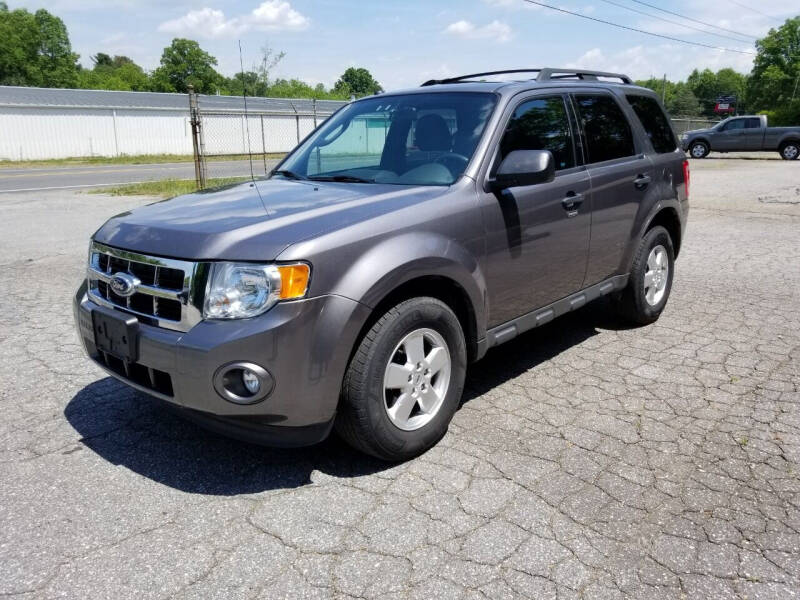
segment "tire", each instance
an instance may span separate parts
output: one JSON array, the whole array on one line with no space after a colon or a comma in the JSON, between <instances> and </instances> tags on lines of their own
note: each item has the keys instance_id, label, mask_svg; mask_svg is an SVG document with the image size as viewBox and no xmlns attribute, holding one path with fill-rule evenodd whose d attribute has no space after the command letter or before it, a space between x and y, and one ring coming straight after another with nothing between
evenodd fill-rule
<instances>
[{"instance_id":1,"label":"tire","mask_svg":"<svg viewBox=\"0 0 800 600\"><path fill-rule=\"evenodd\" d=\"M784 160L797 160L800 156L800 142L795 142L793 141L785 143L781 146L779 151L781 156Z\"/></svg>"},{"instance_id":2,"label":"tire","mask_svg":"<svg viewBox=\"0 0 800 600\"><path fill-rule=\"evenodd\" d=\"M622 292L618 300L618 308L622 317L635 323L644 325L655 322L663 312L670 294L675 267L673 242L667 230L661 226L657 226L647 231L641 240L635 254L627 286ZM662 268L666 262L666 273ZM659 255L662 259L659 267Z\"/></svg>"},{"instance_id":3,"label":"tire","mask_svg":"<svg viewBox=\"0 0 800 600\"><path fill-rule=\"evenodd\" d=\"M356 449L386 461L402 461L418 456L433 446L444 436L461 399L466 371L467 357L465 338L458 318L446 304L431 297L417 297L400 303L383 314L366 334L353 355L344 379L334 430L341 438ZM440 366L443 357L450 359L448 370ZM403 418L407 406L413 406L407 418ZM421 357L423 366L412 360ZM403 387L392 388L399 381ZM406 381L406 372L413 381ZM438 350L445 347L446 355Z\"/></svg>"},{"instance_id":4,"label":"tire","mask_svg":"<svg viewBox=\"0 0 800 600\"><path fill-rule=\"evenodd\" d=\"M707 157L710 151L709 145L704 142L693 142L689 149L690 156L693 158L702 159Z\"/></svg>"}]
</instances>

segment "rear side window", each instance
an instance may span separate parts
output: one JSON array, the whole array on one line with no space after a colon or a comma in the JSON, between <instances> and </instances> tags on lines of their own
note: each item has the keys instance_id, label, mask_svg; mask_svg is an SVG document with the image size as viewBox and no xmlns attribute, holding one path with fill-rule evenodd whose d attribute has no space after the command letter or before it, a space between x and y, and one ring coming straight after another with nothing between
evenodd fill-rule
<instances>
[{"instance_id":1,"label":"rear side window","mask_svg":"<svg viewBox=\"0 0 800 600\"><path fill-rule=\"evenodd\" d=\"M758 118L748 118L747 121L746 128L750 129L761 128L761 120Z\"/></svg>"},{"instance_id":2,"label":"rear side window","mask_svg":"<svg viewBox=\"0 0 800 600\"><path fill-rule=\"evenodd\" d=\"M656 153L671 153L677 149L677 141L667 118L657 101L652 97L637 95L628 95L627 98L649 138Z\"/></svg>"},{"instance_id":3,"label":"rear side window","mask_svg":"<svg viewBox=\"0 0 800 600\"><path fill-rule=\"evenodd\" d=\"M573 143L568 117L563 98L559 96L529 99L518 106L509 122L500 144L501 159L516 150L548 150L553 154L556 170L568 169L575 166Z\"/></svg>"},{"instance_id":4,"label":"rear side window","mask_svg":"<svg viewBox=\"0 0 800 600\"><path fill-rule=\"evenodd\" d=\"M635 155L635 147L631 128L621 108L611 96L605 95L585 95L581 94L575 96L582 127L585 137L589 163L596 163Z\"/></svg>"}]
</instances>

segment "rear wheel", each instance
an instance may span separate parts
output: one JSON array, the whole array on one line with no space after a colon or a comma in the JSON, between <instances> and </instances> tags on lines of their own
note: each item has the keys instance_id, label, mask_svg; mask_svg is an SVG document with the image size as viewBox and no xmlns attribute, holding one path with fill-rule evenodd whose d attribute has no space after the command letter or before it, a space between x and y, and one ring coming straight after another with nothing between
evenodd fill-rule
<instances>
[{"instance_id":1,"label":"rear wheel","mask_svg":"<svg viewBox=\"0 0 800 600\"><path fill-rule=\"evenodd\" d=\"M705 142L694 142L690 147L690 154L693 158L700 159L705 158L709 154L710 150L708 146Z\"/></svg>"},{"instance_id":2,"label":"rear wheel","mask_svg":"<svg viewBox=\"0 0 800 600\"><path fill-rule=\"evenodd\" d=\"M781 157L785 160L797 160L800 155L800 143L796 142L789 142L782 145L780 150Z\"/></svg>"},{"instance_id":3,"label":"rear wheel","mask_svg":"<svg viewBox=\"0 0 800 600\"><path fill-rule=\"evenodd\" d=\"M467 356L464 335L457 317L447 305L435 298L421 297L402 302L385 313L365 335L352 359L345 377L335 425L337 433L349 444L364 452L385 460L405 460L418 455L430 448L444 435L459 404L465 379Z\"/></svg>"},{"instance_id":4,"label":"rear wheel","mask_svg":"<svg viewBox=\"0 0 800 600\"><path fill-rule=\"evenodd\" d=\"M657 320L665 308L671 289L674 271L674 249L672 240L665 227L657 226L648 231L641 240L635 255L627 287L623 291L618 301L619 312L625 318L639 324L648 324Z\"/></svg>"}]
</instances>

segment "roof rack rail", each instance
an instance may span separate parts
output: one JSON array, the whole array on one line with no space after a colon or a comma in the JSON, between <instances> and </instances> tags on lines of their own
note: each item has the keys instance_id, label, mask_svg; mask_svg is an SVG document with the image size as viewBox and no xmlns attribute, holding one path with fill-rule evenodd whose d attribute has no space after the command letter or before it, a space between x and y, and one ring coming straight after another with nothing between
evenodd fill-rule
<instances>
[{"instance_id":1,"label":"roof rack rail","mask_svg":"<svg viewBox=\"0 0 800 600\"><path fill-rule=\"evenodd\" d=\"M544 81L572 79L595 81L599 80L599 78L618 79L624 84L630 85L634 83L627 75L618 73L589 70L577 69L542 68L536 81Z\"/></svg>"},{"instance_id":2,"label":"roof rack rail","mask_svg":"<svg viewBox=\"0 0 800 600\"><path fill-rule=\"evenodd\" d=\"M624 84L632 85L632 81L627 75L607 72L577 69L545 68L537 68L535 69L513 69L476 73L441 79L432 79L421 83L422 87L442 84L459 83L472 79L489 76L522 73L537 73L536 77L529 78L539 82L557 80L597 81L601 78L618 79Z\"/></svg>"}]
</instances>

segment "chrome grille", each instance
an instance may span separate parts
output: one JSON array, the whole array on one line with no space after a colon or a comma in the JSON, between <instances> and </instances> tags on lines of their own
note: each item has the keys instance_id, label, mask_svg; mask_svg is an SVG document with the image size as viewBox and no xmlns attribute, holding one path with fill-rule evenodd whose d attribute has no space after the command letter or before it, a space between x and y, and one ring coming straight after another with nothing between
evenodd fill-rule
<instances>
[{"instance_id":1,"label":"chrome grille","mask_svg":"<svg viewBox=\"0 0 800 600\"><path fill-rule=\"evenodd\" d=\"M94 242L90 246L87 276L89 297L96 303L137 315L142 321L172 330L187 331L202 319L202 299L207 271L205 264L145 255L118 249ZM123 296L116 294L109 282L118 272L133 276L138 281L131 295Z\"/></svg>"}]
</instances>

